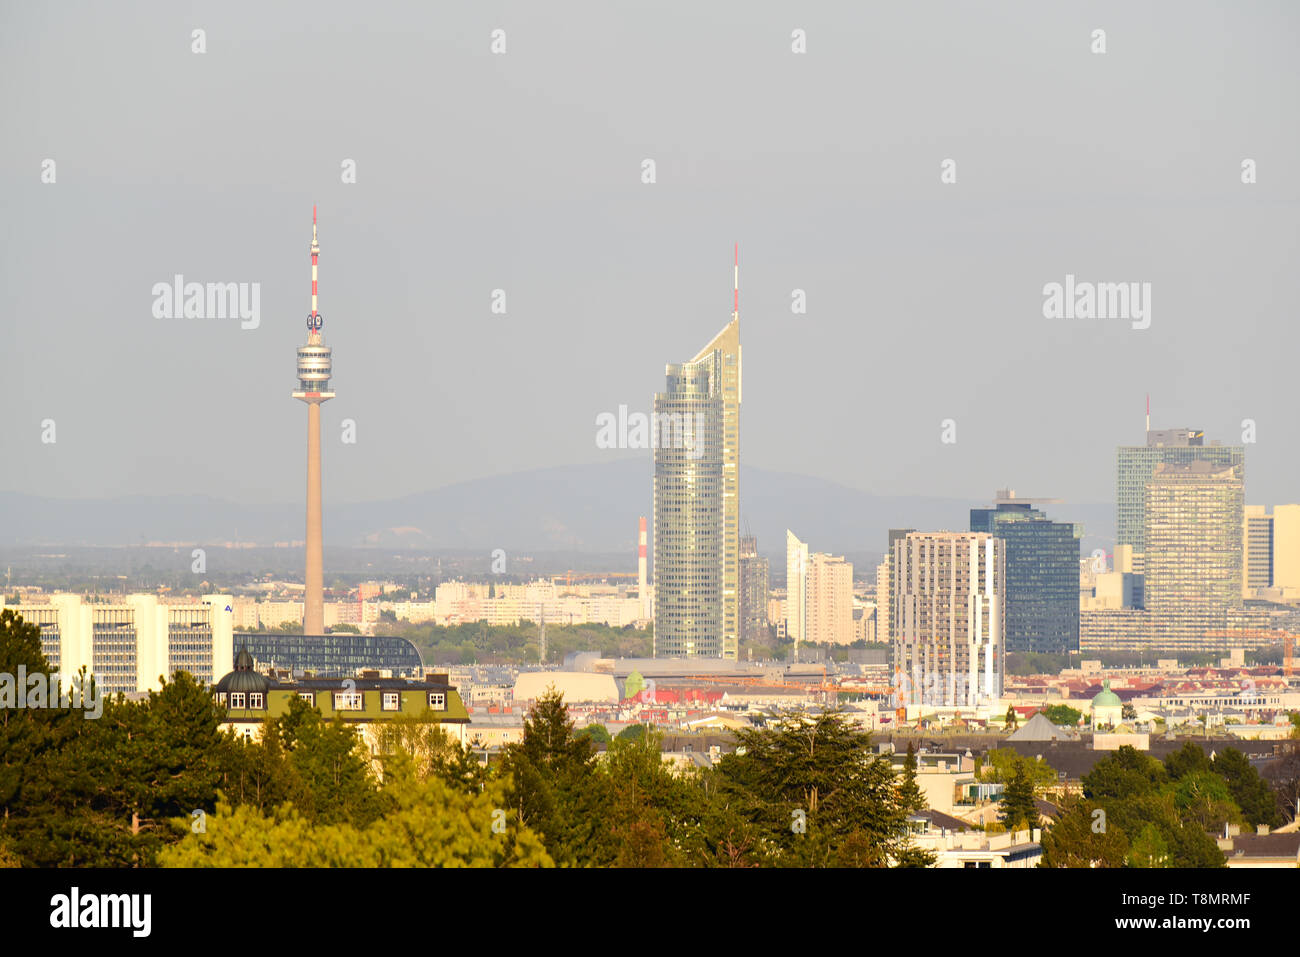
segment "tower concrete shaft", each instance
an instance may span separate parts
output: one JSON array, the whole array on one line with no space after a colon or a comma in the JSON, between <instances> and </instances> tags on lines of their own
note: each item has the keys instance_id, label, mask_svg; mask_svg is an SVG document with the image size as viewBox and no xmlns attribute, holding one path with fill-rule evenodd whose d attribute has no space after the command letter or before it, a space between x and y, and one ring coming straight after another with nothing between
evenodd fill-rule
<instances>
[{"instance_id":1,"label":"tower concrete shaft","mask_svg":"<svg viewBox=\"0 0 1300 957\"><path fill-rule=\"evenodd\" d=\"M291 396L308 404L308 437L304 635L324 635L323 608L323 556L322 479L320 433L320 404L336 395L329 389L332 370L332 350L324 345L322 333L323 319L317 311L317 279L319 247L317 239L316 211L313 207L313 237L310 249L312 265L312 310L307 319L309 333L307 344L297 349L297 372L300 386Z\"/></svg>"},{"instance_id":2,"label":"tower concrete shaft","mask_svg":"<svg viewBox=\"0 0 1300 957\"><path fill-rule=\"evenodd\" d=\"M323 610L323 539L320 429L320 404L313 402L308 405L308 442L305 589L304 622L304 635L324 635Z\"/></svg>"}]
</instances>

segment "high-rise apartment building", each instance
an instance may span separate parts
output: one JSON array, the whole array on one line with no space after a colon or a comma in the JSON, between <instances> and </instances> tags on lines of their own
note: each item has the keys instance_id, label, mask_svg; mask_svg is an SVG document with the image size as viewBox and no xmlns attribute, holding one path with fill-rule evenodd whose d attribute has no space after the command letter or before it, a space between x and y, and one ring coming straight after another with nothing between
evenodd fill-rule
<instances>
[{"instance_id":1,"label":"high-rise apartment building","mask_svg":"<svg viewBox=\"0 0 1300 957\"><path fill-rule=\"evenodd\" d=\"M654 491L655 657L738 658L739 606L738 438L741 373L738 315L731 322L689 362L666 366L666 389L654 398Z\"/></svg>"},{"instance_id":2,"label":"high-rise apartment building","mask_svg":"<svg viewBox=\"0 0 1300 957\"><path fill-rule=\"evenodd\" d=\"M883 642L892 642L894 635L893 629L895 620L894 607L894 550L895 542L904 538L915 530L910 528L888 530L887 549L883 560L877 571L877 640Z\"/></svg>"},{"instance_id":3,"label":"high-rise apartment building","mask_svg":"<svg viewBox=\"0 0 1300 957\"><path fill-rule=\"evenodd\" d=\"M1117 449L1116 538L1118 544L1132 545L1135 553L1135 571L1142 573L1141 561L1147 547L1145 539L1145 503L1146 485L1159 465L1183 465L1200 461L1223 467L1240 466L1244 481L1244 449L1240 446L1205 445L1204 431L1187 429L1148 430L1146 446L1122 446Z\"/></svg>"},{"instance_id":4,"label":"high-rise apartment building","mask_svg":"<svg viewBox=\"0 0 1300 957\"><path fill-rule=\"evenodd\" d=\"M1146 553L1144 586L1146 610L1157 614L1225 611L1242 607L1244 496L1241 465L1219 466L1206 460L1181 464L1158 463L1145 487Z\"/></svg>"},{"instance_id":5,"label":"high-rise apartment building","mask_svg":"<svg viewBox=\"0 0 1300 957\"><path fill-rule=\"evenodd\" d=\"M1006 608L1005 649L1009 652L1035 652L1058 653L1078 650L1079 630L1079 562L1082 527L1076 524L1053 521L1032 505L1035 500L1016 499L1014 491L999 491L994 507L970 510L970 531L990 534L1006 542Z\"/></svg>"},{"instance_id":6,"label":"high-rise apartment building","mask_svg":"<svg viewBox=\"0 0 1300 957\"><path fill-rule=\"evenodd\" d=\"M1271 587L1282 589L1300 589L1300 503L1273 506L1271 576Z\"/></svg>"},{"instance_id":7,"label":"high-rise apartment building","mask_svg":"<svg viewBox=\"0 0 1300 957\"><path fill-rule=\"evenodd\" d=\"M1273 517L1264 506L1246 506L1243 533L1243 597L1250 597L1258 590L1271 588L1273 579Z\"/></svg>"},{"instance_id":8,"label":"high-rise apartment building","mask_svg":"<svg viewBox=\"0 0 1300 957\"><path fill-rule=\"evenodd\" d=\"M809 568L809 552L808 545L797 538L792 531L787 528L786 552L786 637L794 642L796 655L800 644L807 638L807 580Z\"/></svg>"},{"instance_id":9,"label":"high-rise apartment building","mask_svg":"<svg viewBox=\"0 0 1300 957\"><path fill-rule=\"evenodd\" d=\"M740 605L741 639L748 642L763 641L768 637L768 617L769 569L768 560L758 555L756 538L751 536L740 538L739 566L740 572Z\"/></svg>"},{"instance_id":10,"label":"high-rise apartment building","mask_svg":"<svg viewBox=\"0 0 1300 957\"><path fill-rule=\"evenodd\" d=\"M1004 541L986 533L942 532L913 532L894 541L893 602L894 663L903 680L902 703L957 707L995 705L1003 690L1006 559Z\"/></svg>"},{"instance_id":11,"label":"high-rise apartment building","mask_svg":"<svg viewBox=\"0 0 1300 957\"><path fill-rule=\"evenodd\" d=\"M814 553L809 560L806 597L806 641L822 644L849 645L857 638L854 625L852 578L853 565L842 557L821 553Z\"/></svg>"}]
</instances>

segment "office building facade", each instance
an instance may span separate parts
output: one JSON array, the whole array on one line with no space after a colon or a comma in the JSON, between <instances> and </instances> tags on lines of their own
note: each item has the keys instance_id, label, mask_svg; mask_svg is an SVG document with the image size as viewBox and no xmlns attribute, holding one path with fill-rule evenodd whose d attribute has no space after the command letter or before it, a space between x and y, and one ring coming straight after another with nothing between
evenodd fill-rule
<instances>
[{"instance_id":1,"label":"office building facade","mask_svg":"<svg viewBox=\"0 0 1300 957\"><path fill-rule=\"evenodd\" d=\"M1132 545L1135 553L1135 571L1142 572L1142 559L1147 549L1145 537L1145 507L1146 485L1159 465L1184 465L1200 461L1223 467L1241 467L1244 482L1244 449L1240 446L1205 445L1204 431L1187 429L1147 430L1147 443L1143 446L1125 446L1117 448L1116 543Z\"/></svg>"},{"instance_id":2,"label":"office building facade","mask_svg":"<svg viewBox=\"0 0 1300 957\"><path fill-rule=\"evenodd\" d=\"M1009 652L1065 653L1078 650L1079 632L1079 563L1082 528L1078 524L1053 521L1029 503L1000 499L994 507L973 509L970 513L970 531L990 534L1006 542L1006 601L1005 650Z\"/></svg>"},{"instance_id":3,"label":"office building facade","mask_svg":"<svg viewBox=\"0 0 1300 957\"><path fill-rule=\"evenodd\" d=\"M666 390L654 397L654 522L655 621L654 656L737 659L739 631L739 591L738 450L741 367L738 318L734 319L691 361L666 367ZM688 441L664 440L663 432L672 422L691 423Z\"/></svg>"},{"instance_id":4,"label":"office building facade","mask_svg":"<svg viewBox=\"0 0 1300 957\"><path fill-rule=\"evenodd\" d=\"M1207 461L1196 461L1184 464L1158 463L1145 489L1145 541L1147 550L1144 575L1145 610L1156 613L1214 612L1242 608L1243 564L1244 491L1241 465L1222 467Z\"/></svg>"},{"instance_id":5,"label":"office building facade","mask_svg":"<svg viewBox=\"0 0 1300 957\"><path fill-rule=\"evenodd\" d=\"M142 692L161 689L160 677L169 679L178 671L186 671L202 684L210 684L230 668L233 640L231 595L207 595L196 601L168 602L149 594L116 596L105 602L75 594L55 593L46 601L9 605L26 621L40 627L42 651L52 670L69 682L83 667L92 675L100 691L109 694Z\"/></svg>"}]
</instances>

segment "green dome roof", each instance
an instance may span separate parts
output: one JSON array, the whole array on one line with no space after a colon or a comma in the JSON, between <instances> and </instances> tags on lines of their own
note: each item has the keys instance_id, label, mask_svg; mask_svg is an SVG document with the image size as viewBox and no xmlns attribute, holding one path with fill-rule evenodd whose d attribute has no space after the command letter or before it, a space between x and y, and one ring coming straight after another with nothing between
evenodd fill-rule
<instances>
[{"instance_id":1,"label":"green dome roof","mask_svg":"<svg viewBox=\"0 0 1300 957\"><path fill-rule=\"evenodd\" d=\"M1121 707L1122 703L1120 698L1116 694L1110 690L1110 684L1107 678L1103 684L1103 690L1096 695L1092 700L1092 707Z\"/></svg>"},{"instance_id":2,"label":"green dome roof","mask_svg":"<svg viewBox=\"0 0 1300 957\"><path fill-rule=\"evenodd\" d=\"M215 691L219 693L267 693L270 683L268 678L254 670L254 661L246 646L242 646L236 658L234 670L223 677L216 685Z\"/></svg>"}]
</instances>

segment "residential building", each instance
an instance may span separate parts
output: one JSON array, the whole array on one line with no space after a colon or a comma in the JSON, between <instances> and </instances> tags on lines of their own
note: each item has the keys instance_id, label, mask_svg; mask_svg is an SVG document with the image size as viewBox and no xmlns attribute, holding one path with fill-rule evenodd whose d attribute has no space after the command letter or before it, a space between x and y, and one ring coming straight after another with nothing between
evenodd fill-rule
<instances>
[{"instance_id":1,"label":"residential building","mask_svg":"<svg viewBox=\"0 0 1300 957\"><path fill-rule=\"evenodd\" d=\"M800 643L806 640L807 628L807 586L809 559L808 545L797 538L791 530L787 529L786 552L786 637L794 642L796 657Z\"/></svg>"},{"instance_id":2,"label":"residential building","mask_svg":"<svg viewBox=\"0 0 1300 957\"><path fill-rule=\"evenodd\" d=\"M853 565L842 557L821 553L810 555L806 585L806 641L821 644L849 645L857 638L854 627L852 576Z\"/></svg>"},{"instance_id":3,"label":"residential building","mask_svg":"<svg viewBox=\"0 0 1300 957\"><path fill-rule=\"evenodd\" d=\"M986 533L950 532L912 532L894 541L893 600L894 662L903 679L903 704L969 707L994 704L1001 695L1004 666L1005 583L1006 579L1005 543Z\"/></svg>"},{"instance_id":4,"label":"residential building","mask_svg":"<svg viewBox=\"0 0 1300 957\"><path fill-rule=\"evenodd\" d=\"M258 672L249 649L240 647L233 670L222 677L212 690L217 702L228 710L223 727L249 738L259 737L265 721L288 713L291 701L296 697L317 708L326 719L340 718L346 723L359 725L368 744L374 747L374 724L401 716L420 717L437 722L455 740L463 744L469 716L456 688L448 684L447 674L429 674L418 679L386 678L373 671L349 678L297 677L288 672L275 672L273 676Z\"/></svg>"}]
</instances>

